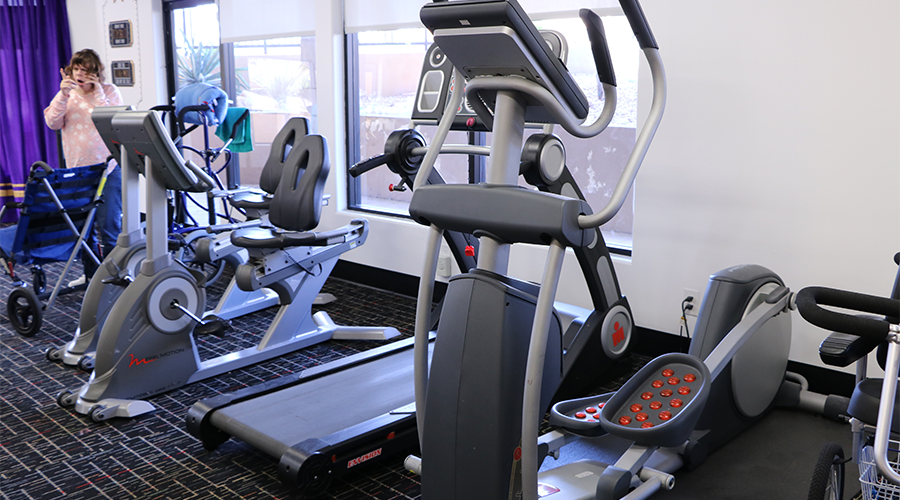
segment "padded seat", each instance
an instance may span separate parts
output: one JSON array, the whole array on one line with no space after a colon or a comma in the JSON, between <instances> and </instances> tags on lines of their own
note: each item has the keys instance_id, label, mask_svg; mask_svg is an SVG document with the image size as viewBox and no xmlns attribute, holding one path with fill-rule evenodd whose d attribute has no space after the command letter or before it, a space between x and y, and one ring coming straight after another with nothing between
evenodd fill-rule
<instances>
[{"instance_id":1,"label":"padded seat","mask_svg":"<svg viewBox=\"0 0 900 500\"><path fill-rule=\"evenodd\" d=\"M878 406L880 399L883 379L877 378L873 378L864 380L857 385L853 392L848 409L848 413L852 416L870 425L875 425L877 421ZM900 433L900 391L894 401L893 419L891 425L891 432L896 433Z\"/></svg>"},{"instance_id":2,"label":"padded seat","mask_svg":"<svg viewBox=\"0 0 900 500\"><path fill-rule=\"evenodd\" d=\"M308 134L308 121L301 117L292 117L285 124L273 140L270 152L262 171L259 183L260 190L244 191L233 194L229 199L229 203L236 208L246 210L268 211L271 205L272 197L278 186L285 167L296 160L292 157L295 149Z\"/></svg>"},{"instance_id":3,"label":"padded seat","mask_svg":"<svg viewBox=\"0 0 900 500\"><path fill-rule=\"evenodd\" d=\"M324 232L282 232L259 228L249 228L233 232L231 238L232 244L244 248L279 249L283 249L298 246L328 246L344 242L346 235L350 233L351 229L342 229Z\"/></svg>"},{"instance_id":4,"label":"padded seat","mask_svg":"<svg viewBox=\"0 0 900 500\"><path fill-rule=\"evenodd\" d=\"M321 200L330 168L325 140L320 135L307 135L294 147L284 168L270 205L269 222L278 229L248 228L236 231L231 234L231 241L234 245L245 248L281 249L297 246L323 246L342 241L343 236L351 231L344 229L321 233L311 232L319 223L321 212Z\"/></svg>"},{"instance_id":5,"label":"padded seat","mask_svg":"<svg viewBox=\"0 0 900 500\"><path fill-rule=\"evenodd\" d=\"M229 202L233 207L246 210L263 210L268 211L270 207L272 198L270 194L259 191L248 191L237 193L231 196Z\"/></svg>"}]
</instances>

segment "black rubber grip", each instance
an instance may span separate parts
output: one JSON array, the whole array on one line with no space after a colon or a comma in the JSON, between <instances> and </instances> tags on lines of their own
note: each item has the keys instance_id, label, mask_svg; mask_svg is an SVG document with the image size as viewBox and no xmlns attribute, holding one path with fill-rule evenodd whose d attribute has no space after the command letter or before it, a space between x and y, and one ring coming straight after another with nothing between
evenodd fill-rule
<instances>
[{"instance_id":1,"label":"black rubber grip","mask_svg":"<svg viewBox=\"0 0 900 500\"><path fill-rule=\"evenodd\" d=\"M357 177L362 174L377 167L385 164L392 160L394 156L393 154L381 154L362 161L350 167L349 174L353 177Z\"/></svg>"},{"instance_id":2,"label":"black rubber grip","mask_svg":"<svg viewBox=\"0 0 900 500\"><path fill-rule=\"evenodd\" d=\"M616 87L616 80L605 34L601 18L595 13L588 9L580 9L579 14L586 27L591 45L592 52L599 79L603 83Z\"/></svg>"},{"instance_id":3,"label":"black rubber grip","mask_svg":"<svg viewBox=\"0 0 900 500\"><path fill-rule=\"evenodd\" d=\"M826 305L865 313L888 316L897 316L900 311L900 300L822 287L806 287L797 294L796 303L801 316L810 323L825 329L881 340L887 336L890 328L890 323L883 320L837 312L825 309L821 306Z\"/></svg>"},{"instance_id":4,"label":"black rubber grip","mask_svg":"<svg viewBox=\"0 0 900 500\"><path fill-rule=\"evenodd\" d=\"M627 18L638 41L641 49L652 48L658 49L659 48L638 0L619 0L624 13Z\"/></svg>"},{"instance_id":5,"label":"black rubber grip","mask_svg":"<svg viewBox=\"0 0 900 500\"><path fill-rule=\"evenodd\" d=\"M52 173L53 172L53 168L51 167L46 163L42 161L37 161L32 164L31 171L32 175L38 168L44 169L43 170L48 173Z\"/></svg>"}]
</instances>

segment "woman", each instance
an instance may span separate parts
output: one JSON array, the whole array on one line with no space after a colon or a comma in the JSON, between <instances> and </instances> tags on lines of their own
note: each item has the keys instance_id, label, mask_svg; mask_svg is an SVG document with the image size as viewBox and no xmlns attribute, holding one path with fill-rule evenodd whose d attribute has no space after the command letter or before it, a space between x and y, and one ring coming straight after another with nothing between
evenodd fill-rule
<instances>
[{"instance_id":1,"label":"woman","mask_svg":"<svg viewBox=\"0 0 900 500\"><path fill-rule=\"evenodd\" d=\"M75 167L91 165L105 162L109 152L91 120L91 112L95 107L122 105L122 98L117 86L104 82L104 67L98 54L90 49L84 49L74 54L68 66L60 71L61 78L60 90L44 111L45 122L51 130L61 130L66 167ZM104 255L108 254L114 247L121 229L121 169L112 161L103 195L97 211L97 223ZM93 273L93 263L85 258L85 273L89 278ZM73 286L85 282L82 278L69 284Z\"/></svg>"}]
</instances>

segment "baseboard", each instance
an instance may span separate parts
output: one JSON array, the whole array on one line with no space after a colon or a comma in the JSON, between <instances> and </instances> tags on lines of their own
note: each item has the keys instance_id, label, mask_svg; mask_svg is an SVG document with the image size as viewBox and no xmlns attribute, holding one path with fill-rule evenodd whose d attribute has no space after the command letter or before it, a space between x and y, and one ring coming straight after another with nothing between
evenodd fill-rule
<instances>
[{"instance_id":1,"label":"baseboard","mask_svg":"<svg viewBox=\"0 0 900 500\"><path fill-rule=\"evenodd\" d=\"M368 286L415 298L418 293L419 277L347 261L339 260L331 275L341 279ZM435 301L442 299L446 291L446 283L438 281L435 285Z\"/></svg>"},{"instance_id":2,"label":"baseboard","mask_svg":"<svg viewBox=\"0 0 900 500\"><path fill-rule=\"evenodd\" d=\"M347 261L339 260L331 275L342 279L412 297L417 295L419 278L418 277ZM793 361L789 361L787 370L804 376L809 382L810 390L822 394L835 394L850 397L855 384L855 375ZM645 356L654 357L671 352L687 352L690 339L636 326L634 352ZM435 285L435 301L440 300L446 291L447 284L439 281Z\"/></svg>"}]
</instances>

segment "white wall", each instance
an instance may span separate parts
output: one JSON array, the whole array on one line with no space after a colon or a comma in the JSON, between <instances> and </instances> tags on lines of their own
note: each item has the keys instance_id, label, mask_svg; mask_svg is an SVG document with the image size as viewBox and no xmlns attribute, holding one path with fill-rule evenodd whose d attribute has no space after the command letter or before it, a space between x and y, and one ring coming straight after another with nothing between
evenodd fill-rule
<instances>
[{"instance_id":1,"label":"white wall","mask_svg":"<svg viewBox=\"0 0 900 500\"><path fill-rule=\"evenodd\" d=\"M106 68L106 81L111 83L110 65L113 60L132 60L134 65L135 85L131 87L119 87L124 103L133 105L138 109L148 109L153 106L165 103L166 95L165 65L161 0L149 0L116 2L108 0L67 0L70 33L73 53L85 48L91 48L98 52ZM130 47L111 47L109 43L109 22L131 20L133 41Z\"/></svg>"},{"instance_id":2,"label":"white wall","mask_svg":"<svg viewBox=\"0 0 900 500\"><path fill-rule=\"evenodd\" d=\"M667 112L636 183L633 258L616 258L616 269L639 326L677 334L684 288L703 291L710 273L738 263L757 263L775 270L794 291L809 285L827 285L876 294L888 293L897 269L890 258L900 249L900 122L900 101L895 83L900 79L900 4L893 0L872 0L863 7L845 2L815 2L808 0L762 0L752 3L709 0L644 0L643 6L660 46L668 73L669 93ZM341 99L341 3L336 0L316 1L319 130L329 141L333 163L328 189L336 202L324 210L321 228L339 226L362 214L342 210L346 203L344 114ZM412 275L420 274L425 229L411 222L366 214L372 228L366 245L345 255L347 260ZM73 42L92 43L106 34L100 15L107 1L77 2L81 11L72 22ZM815 349L824 335L795 314L792 360L820 365ZM568 255L558 299L584 306L590 304L574 256ZM545 249L524 247L515 250L510 263L514 276L539 281ZM159 61L149 61L142 49L141 82L145 102L155 82L158 96L166 95ZM146 36L147 23L154 23L155 42L161 44L161 22L157 20L159 0L154 0L152 9L138 2L139 31ZM639 120L647 113L650 94L648 69L642 65Z\"/></svg>"}]
</instances>

